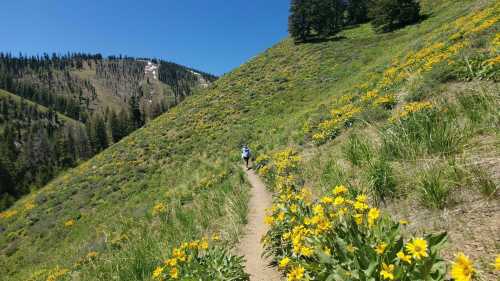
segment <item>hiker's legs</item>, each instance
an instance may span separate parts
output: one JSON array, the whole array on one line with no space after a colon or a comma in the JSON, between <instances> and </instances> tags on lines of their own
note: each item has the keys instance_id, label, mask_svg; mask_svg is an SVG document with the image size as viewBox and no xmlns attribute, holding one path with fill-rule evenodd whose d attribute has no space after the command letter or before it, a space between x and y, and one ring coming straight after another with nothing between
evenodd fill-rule
<instances>
[{"instance_id":1,"label":"hiker's legs","mask_svg":"<svg viewBox=\"0 0 500 281\"><path fill-rule=\"evenodd\" d=\"M246 164L246 168L248 168L249 161L249 157L246 157L245 160Z\"/></svg>"}]
</instances>

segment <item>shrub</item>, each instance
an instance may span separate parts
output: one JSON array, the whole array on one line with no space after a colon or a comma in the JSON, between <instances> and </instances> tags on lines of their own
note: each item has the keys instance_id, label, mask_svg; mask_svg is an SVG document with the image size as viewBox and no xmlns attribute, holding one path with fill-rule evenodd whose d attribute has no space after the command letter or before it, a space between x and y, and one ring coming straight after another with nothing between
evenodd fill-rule
<instances>
[{"instance_id":1,"label":"shrub","mask_svg":"<svg viewBox=\"0 0 500 281\"><path fill-rule=\"evenodd\" d=\"M225 247L215 246L211 246L206 239L202 239L184 243L180 246L173 249L172 254L160 265L151 273L154 280L172 280L176 279L187 280L224 280L245 281L249 280L249 276L244 272L243 257L232 256Z\"/></svg>"},{"instance_id":2,"label":"shrub","mask_svg":"<svg viewBox=\"0 0 500 281\"><path fill-rule=\"evenodd\" d=\"M420 19L420 6L418 2L414 0L375 0L370 8L369 14L371 18L373 18L372 24L378 32L389 32L394 30L416 22Z\"/></svg>"},{"instance_id":3,"label":"shrub","mask_svg":"<svg viewBox=\"0 0 500 281\"><path fill-rule=\"evenodd\" d=\"M373 156L373 151L371 146L369 142L364 138L363 138L357 134L351 134L348 139L347 143L342 147L343 154L350 162L356 166L360 166L361 164L370 160Z\"/></svg>"},{"instance_id":4,"label":"shrub","mask_svg":"<svg viewBox=\"0 0 500 281\"><path fill-rule=\"evenodd\" d=\"M263 240L266 255L274 257L274 261L287 277L287 280L371 280L375 281L390 280L445 280L446 267L438 252L446 239L446 233L409 238L404 238L401 225L368 204L368 197L363 194L357 194L343 185L336 186L319 200L313 200L309 190L285 179L296 176L290 171L296 169L294 161L279 159L282 167L277 183L277 193L274 197L274 203L265 222L271 226Z\"/></svg>"}]
</instances>

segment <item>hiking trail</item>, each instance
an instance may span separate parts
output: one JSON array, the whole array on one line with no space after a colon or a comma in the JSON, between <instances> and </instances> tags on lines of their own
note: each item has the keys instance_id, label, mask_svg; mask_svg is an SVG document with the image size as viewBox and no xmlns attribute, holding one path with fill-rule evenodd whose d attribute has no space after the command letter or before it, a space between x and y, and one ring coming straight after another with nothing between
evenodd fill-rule
<instances>
[{"instance_id":1,"label":"hiking trail","mask_svg":"<svg viewBox=\"0 0 500 281\"><path fill-rule=\"evenodd\" d=\"M247 170L244 166L243 168L251 185L248 219L248 223L245 228L245 234L238 247L239 253L244 256L245 260L246 271L250 276L250 281L281 281L281 274L274 268L269 266L270 260L261 256L263 252L263 248L260 242L262 237L267 232L268 227L264 222L265 214L265 210L271 207L272 203L272 195L267 190L264 183L260 179L253 170Z\"/></svg>"}]
</instances>

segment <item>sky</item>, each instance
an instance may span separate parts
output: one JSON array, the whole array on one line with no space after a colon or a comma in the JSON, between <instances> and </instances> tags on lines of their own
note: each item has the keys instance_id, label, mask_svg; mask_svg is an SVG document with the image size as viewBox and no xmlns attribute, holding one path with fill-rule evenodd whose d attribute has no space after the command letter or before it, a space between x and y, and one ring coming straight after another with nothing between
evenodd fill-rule
<instances>
[{"instance_id":1,"label":"sky","mask_svg":"<svg viewBox=\"0 0 500 281\"><path fill-rule=\"evenodd\" d=\"M147 57L164 59L218 75L224 74L283 39L287 36L287 23L289 0L112 0L7 0L2 3L0 10L0 52L8 52L16 55L20 53L31 55L54 52L62 54L70 52L100 53L104 55L126 55L136 57Z\"/></svg>"}]
</instances>

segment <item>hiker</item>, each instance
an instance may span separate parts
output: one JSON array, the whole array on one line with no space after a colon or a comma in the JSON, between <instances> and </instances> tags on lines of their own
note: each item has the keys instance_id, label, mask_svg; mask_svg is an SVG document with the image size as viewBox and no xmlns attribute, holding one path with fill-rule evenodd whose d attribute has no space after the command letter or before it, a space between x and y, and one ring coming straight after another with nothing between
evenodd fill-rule
<instances>
[{"instance_id":1,"label":"hiker","mask_svg":"<svg viewBox=\"0 0 500 281\"><path fill-rule=\"evenodd\" d=\"M246 164L246 168L248 169L250 167L248 167L250 156L250 150L247 145L244 145L242 149L242 157Z\"/></svg>"}]
</instances>

